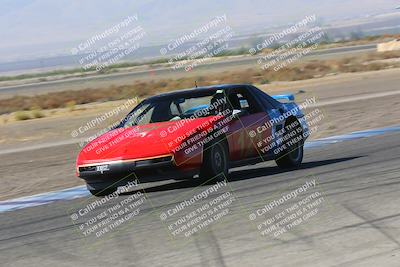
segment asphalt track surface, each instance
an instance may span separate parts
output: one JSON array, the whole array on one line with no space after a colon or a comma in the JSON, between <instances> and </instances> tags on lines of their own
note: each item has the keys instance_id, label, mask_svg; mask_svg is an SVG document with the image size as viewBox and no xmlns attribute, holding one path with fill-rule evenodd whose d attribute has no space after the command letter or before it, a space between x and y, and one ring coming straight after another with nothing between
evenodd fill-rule
<instances>
[{"instance_id":1,"label":"asphalt track surface","mask_svg":"<svg viewBox=\"0 0 400 267\"><path fill-rule=\"evenodd\" d=\"M95 76L80 78L73 78L55 81L10 86L0 87L0 98L6 98L15 94L22 95L28 95L67 90L79 90L83 88L93 88L93 82L98 83L98 86L105 87L103 86L118 85L132 83L137 80L154 80L155 78L164 79L180 77L195 76L212 72L231 70L239 68L243 69L247 67L251 68L257 65L257 61L261 56L256 56L252 57L244 57L224 60L201 65L197 67L195 72L176 71L168 67L129 72ZM313 51L303 58L310 60L318 59L319 60L335 58L346 56L350 56L357 53L363 53L372 51L376 51L376 44L363 45L320 50Z\"/></svg>"},{"instance_id":2,"label":"asphalt track surface","mask_svg":"<svg viewBox=\"0 0 400 267\"><path fill-rule=\"evenodd\" d=\"M106 202L87 214L76 217L72 216L97 199L84 198L56 203L0 214L0 262L2 266L399 266L400 258L400 171L400 134L393 133L329 145L306 151L303 168L293 171L282 171L272 162L233 170L226 185L163 221L159 218L178 204L216 185L211 183L202 185L195 181L167 181L163 183L139 185L139 189L119 196ZM174 236L168 226L182 216L188 215L191 208L203 207L211 200L228 192L233 203L227 203L228 213L187 238L181 234ZM304 217L303 222L276 237L270 235L262 236L258 227L267 218L292 208L311 193L324 200L313 206L313 216ZM93 233L85 237L80 228L90 218L114 208L116 204L135 198L144 200L137 206L139 213L98 238ZM250 221L249 216L274 201L313 181L317 184L293 198L289 199L262 216Z\"/></svg>"}]
</instances>

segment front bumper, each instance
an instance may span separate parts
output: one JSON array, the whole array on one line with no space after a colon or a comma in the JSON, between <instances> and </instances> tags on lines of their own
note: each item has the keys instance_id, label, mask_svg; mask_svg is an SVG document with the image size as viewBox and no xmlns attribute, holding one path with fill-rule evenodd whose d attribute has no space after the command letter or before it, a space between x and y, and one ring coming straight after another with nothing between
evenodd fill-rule
<instances>
[{"instance_id":1,"label":"front bumper","mask_svg":"<svg viewBox=\"0 0 400 267\"><path fill-rule=\"evenodd\" d=\"M177 168L174 162L173 156L169 155L160 157L144 159L119 161L110 162L96 163L86 165L78 166L77 170L78 172L78 176L86 181L89 189L96 190L126 185L127 182L137 180L142 183L172 179L176 179L189 178L196 174L196 171L183 171Z\"/></svg>"}]
</instances>

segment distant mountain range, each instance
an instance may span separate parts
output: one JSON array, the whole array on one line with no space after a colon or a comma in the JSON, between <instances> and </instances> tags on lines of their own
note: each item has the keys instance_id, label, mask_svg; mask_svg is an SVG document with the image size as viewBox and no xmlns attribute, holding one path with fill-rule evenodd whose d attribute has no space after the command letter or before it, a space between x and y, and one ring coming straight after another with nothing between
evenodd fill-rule
<instances>
[{"instance_id":1,"label":"distant mountain range","mask_svg":"<svg viewBox=\"0 0 400 267\"><path fill-rule=\"evenodd\" d=\"M272 27L292 23L301 19L305 16L315 14L324 22L328 23L334 21L345 19L356 18L393 11L399 4L398 0L282 0L278 1L270 0L223 0L213 1L191 0L142 0L138 1L126 0L30 0L0 0L0 7L0 62L12 58L22 58L34 55L48 55L65 53L80 42L112 26L128 16L137 14L139 18L138 22L147 31L146 43L153 44L166 42L205 23L215 16L226 14L228 18L228 24L238 33L260 32Z\"/></svg>"}]
</instances>

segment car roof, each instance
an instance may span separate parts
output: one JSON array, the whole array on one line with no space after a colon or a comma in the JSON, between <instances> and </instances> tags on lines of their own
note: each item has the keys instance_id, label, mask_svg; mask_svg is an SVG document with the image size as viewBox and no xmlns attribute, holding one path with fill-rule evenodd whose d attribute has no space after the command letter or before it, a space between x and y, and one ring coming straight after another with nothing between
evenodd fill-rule
<instances>
[{"instance_id":1,"label":"car roof","mask_svg":"<svg viewBox=\"0 0 400 267\"><path fill-rule=\"evenodd\" d=\"M209 93L218 90L228 90L240 87L244 87L249 85L247 84L223 84L221 85L216 85L201 87L185 89L178 90L166 93L164 93L147 98L146 101L151 101L163 99L168 98L173 98L181 96L198 95L204 93Z\"/></svg>"}]
</instances>

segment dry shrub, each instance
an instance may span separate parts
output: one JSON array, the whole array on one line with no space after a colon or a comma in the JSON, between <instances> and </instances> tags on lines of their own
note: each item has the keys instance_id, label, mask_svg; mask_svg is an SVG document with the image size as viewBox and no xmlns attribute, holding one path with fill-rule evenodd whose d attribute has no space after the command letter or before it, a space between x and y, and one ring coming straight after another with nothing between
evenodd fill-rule
<instances>
[{"instance_id":1,"label":"dry shrub","mask_svg":"<svg viewBox=\"0 0 400 267\"><path fill-rule=\"evenodd\" d=\"M19 121L23 120L27 120L31 119L30 115L26 112L20 111L16 111L18 112L15 112L14 116L15 120Z\"/></svg>"},{"instance_id":2,"label":"dry shrub","mask_svg":"<svg viewBox=\"0 0 400 267\"><path fill-rule=\"evenodd\" d=\"M33 109L31 113L32 117L33 118L38 119L36 118L41 118L45 117L44 113L40 110L39 109L35 109L34 111Z\"/></svg>"},{"instance_id":3,"label":"dry shrub","mask_svg":"<svg viewBox=\"0 0 400 267\"><path fill-rule=\"evenodd\" d=\"M65 107L71 109L71 103L75 103L76 105L97 102L101 102L133 98L138 97L142 98L160 93L195 87L195 80L199 86L204 86L217 84L256 83L264 84L274 81L292 81L309 79L326 75L333 72L338 73L343 73L376 70L392 67L400 67L399 63L392 64L373 62L367 63L370 61L400 57L400 51L393 51L384 53L371 53L361 56L344 58L339 60L310 61L287 66L279 71L269 70L264 71L257 67L238 71L225 72L192 78L168 79L145 81L136 81L136 83L119 86L113 85L107 88L90 88L78 91L71 91L56 92L33 96L17 96L7 99L0 100L0 114L10 113L16 111L31 110L33 106L39 109L49 109ZM18 116L24 118L23 114Z\"/></svg>"}]
</instances>

